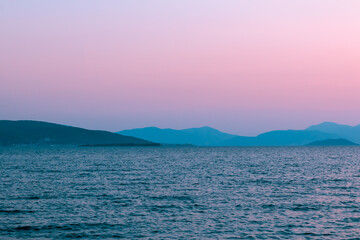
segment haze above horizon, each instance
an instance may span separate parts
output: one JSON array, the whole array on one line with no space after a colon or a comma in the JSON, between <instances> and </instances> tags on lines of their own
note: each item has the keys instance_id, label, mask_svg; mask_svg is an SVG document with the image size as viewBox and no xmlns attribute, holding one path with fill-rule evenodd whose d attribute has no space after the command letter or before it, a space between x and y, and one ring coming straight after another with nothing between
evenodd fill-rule
<instances>
[{"instance_id":1,"label":"haze above horizon","mask_svg":"<svg viewBox=\"0 0 360 240\"><path fill-rule=\"evenodd\" d=\"M311 125L326 121L355 125L360 123L360 69L358 65L360 61L360 2L355 0L344 1L328 0L221 1L209 0L189 1L117 1L113 0L97 1L88 0L68 1L36 1L0 1L0 119L29 119L61 123L81 127L114 131L151 126L180 129L203 126L210 126L222 131L242 135L253 135L276 129L303 129Z\"/></svg>"}]
</instances>

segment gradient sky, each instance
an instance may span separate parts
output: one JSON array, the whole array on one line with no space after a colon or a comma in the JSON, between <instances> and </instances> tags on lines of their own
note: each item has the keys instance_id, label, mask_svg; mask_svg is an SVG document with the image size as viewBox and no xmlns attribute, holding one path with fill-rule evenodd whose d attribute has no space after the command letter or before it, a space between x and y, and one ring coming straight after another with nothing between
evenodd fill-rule
<instances>
[{"instance_id":1,"label":"gradient sky","mask_svg":"<svg viewBox=\"0 0 360 240\"><path fill-rule=\"evenodd\" d=\"M264 131L279 129L299 129L324 121L332 121L353 125L360 124L360 1L356 0L191 0L174 1L170 0L139 1L135 0L51 0L36 1L0 0L0 119L29 119L49 121L94 129L118 130L149 126L168 127L177 129L207 125L228 132L246 135L254 135Z\"/></svg>"}]
</instances>

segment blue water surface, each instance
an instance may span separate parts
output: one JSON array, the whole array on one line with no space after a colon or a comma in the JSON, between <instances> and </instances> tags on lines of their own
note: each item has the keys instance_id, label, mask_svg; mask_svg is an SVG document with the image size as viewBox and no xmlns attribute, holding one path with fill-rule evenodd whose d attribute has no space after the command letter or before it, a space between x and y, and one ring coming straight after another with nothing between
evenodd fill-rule
<instances>
[{"instance_id":1,"label":"blue water surface","mask_svg":"<svg viewBox=\"0 0 360 240\"><path fill-rule=\"evenodd\" d=\"M121 238L128 239L360 239L360 147L349 147L129 147L0 147L0 239L117 239Z\"/></svg>"}]
</instances>

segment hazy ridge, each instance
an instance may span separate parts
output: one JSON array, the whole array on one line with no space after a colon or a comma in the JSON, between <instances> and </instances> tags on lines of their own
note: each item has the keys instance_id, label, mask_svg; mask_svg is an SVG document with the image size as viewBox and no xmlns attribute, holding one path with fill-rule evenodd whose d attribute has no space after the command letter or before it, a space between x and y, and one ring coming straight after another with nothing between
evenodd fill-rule
<instances>
[{"instance_id":1,"label":"hazy ridge","mask_svg":"<svg viewBox=\"0 0 360 240\"><path fill-rule=\"evenodd\" d=\"M351 126L328 122L325 122L320 124L311 126L303 130L277 130L263 133L257 136L240 136L222 132L210 127L203 127L179 130L171 129L163 129L155 127L139 128L120 131L118 133L123 135L136 137L159 143L170 144L191 144L203 146L302 146L317 141L321 141L331 139L337 139L342 138L356 143L360 143L360 125L352 127Z\"/></svg>"},{"instance_id":2,"label":"hazy ridge","mask_svg":"<svg viewBox=\"0 0 360 240\"><path fill-rule=\"evenodd\" d=\"M0 120L0 145L19 145L23 144L50 145L70 145L115 146L153 146L161 144L185 144L201 146L300 146L315 143L321 145L322 143L332 145L354 145L360 143L360 125L354 126L343 125L329 122L325 122L317 125L313 125L303 130L278 130L263 133L257 136L240 136L222 132L216 129L209 127L192 128L179 130L169 128L165 129L154 127L141 128L125 130L115 133L105 131L91 130L80 128L45 122L25 120L18 121ZM330 140L342 139L345 141L332 141Z\"/></svg>"}]
</instances>

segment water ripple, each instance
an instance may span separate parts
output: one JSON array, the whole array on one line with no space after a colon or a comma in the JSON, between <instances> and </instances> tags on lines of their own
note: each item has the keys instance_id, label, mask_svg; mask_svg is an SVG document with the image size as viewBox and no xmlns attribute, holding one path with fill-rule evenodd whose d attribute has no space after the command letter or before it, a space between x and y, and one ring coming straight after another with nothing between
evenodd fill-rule
<instances>
[{"instance_id":1,"label":"water ripple","mask_svg":"<svg viewBox=\"0 0 360 240\"><path fill-rule=\"evenodd\" d=\"M221 148L213 147L116 148L32 147L8 147L0 150L0 239L141 239L344 239L358 239L360 235L360 147L337 147L333 148L319 147L238 147Z\"/></svg>"}]
</instances>

